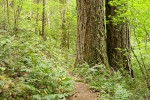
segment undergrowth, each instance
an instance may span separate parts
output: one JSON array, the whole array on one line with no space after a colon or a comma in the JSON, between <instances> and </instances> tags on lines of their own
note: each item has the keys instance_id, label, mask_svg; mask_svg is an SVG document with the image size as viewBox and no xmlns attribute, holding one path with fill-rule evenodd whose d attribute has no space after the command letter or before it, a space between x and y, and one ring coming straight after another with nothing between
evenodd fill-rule
<instances>
[{"instance_id":1,"label":"undergrowth","mask_svg":"<svg viewBox=\"0 0 150 100\"><path fill-rule=\"evenodd\" d=\"M95 89L93 90L100 92L100 100L148 100L149 96L149 91L142 80L136 79L138 78L133 79L129 76L123 76L119 71L115 72L112 73L108 68L103 65L96 65L90 68L88 64L83 64L74 69L74 73L78 76L79 76L84 79L84 81L88 83L91 89Z\"/></svg>"},{"instance_id":2,"label":"undergrowth","mask_svg":"<svg viewBox=\"0 0 150 100\"><path fill-rule=\"evenodd\" d=\"M65 100L65 97L69 95L72 90L72 80L69 76L67 71L64 68L62 62L58 61L63 59L57 52L56 50L59 50L52 45L50 41L44 41L37 35L30 33L21 33L13 36L6 34L0 35L0 100L22 100L20 99L27 100L31 99L34 100L57 100L61 99Z\"/></svg>"}]
</instances>

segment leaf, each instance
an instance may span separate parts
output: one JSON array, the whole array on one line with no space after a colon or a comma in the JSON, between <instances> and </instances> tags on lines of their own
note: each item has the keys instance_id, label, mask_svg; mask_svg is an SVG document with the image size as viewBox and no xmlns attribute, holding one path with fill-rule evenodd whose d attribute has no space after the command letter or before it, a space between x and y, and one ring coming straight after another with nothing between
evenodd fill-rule
<instances>
[{"instance_id":1,"label":"leaf","mask_svg":"<svg viewBox=\"0 0 150 100\"><path fill-rule=\"evenodd\" d=\"M0 86L3 86L4 85L4 81L0 80Z\"/></svg>"},{"instance_id":2,"label":"leaf","mask_svg":"<svg viewBox=\"0 0 150 100\"><path fill-rule=\"evenodd\" d=\"M33 95L33 99L40 100L41 100L41 96L39 94L37 95Z\"/></svg>"}]
</instances>

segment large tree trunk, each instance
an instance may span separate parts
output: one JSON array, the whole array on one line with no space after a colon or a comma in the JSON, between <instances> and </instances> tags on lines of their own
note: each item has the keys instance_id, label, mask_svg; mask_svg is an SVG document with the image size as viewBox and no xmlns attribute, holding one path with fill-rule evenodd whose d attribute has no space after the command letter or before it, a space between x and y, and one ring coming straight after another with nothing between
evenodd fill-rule
<instances>
[{"instance_id":1,"label":"large tree trunk","mask_svg":"<svg viewBox=\"0 0 150 100\"><path fill-rule=\"evenodd\" d=\"M81 64L85 62L86 62L91 65L98 64L106 64L104 65L108 66L108 63L106 49L106 37L105 33L104 16L104 0L77 0L77 13L78 17L77 38L77 48L76 46L77 51L76 58L76 64Z\"/></svg>"},{"instance_id":2,"label":"large tree trunk","mask_svg":"<svg viewBox=\"0 0 150 100\"><path fill-rule=\"evenodd\" d=\"M131 60L130 51L131 47L130 44L129 27L127 23L122 21L123 22L113 22L113 17L116 17L116 13L117 7L113 6L110 6L108 2L112 0L106 0L106 18L107 22L106 26L107 34L107 49L108 59L110 66L114 68L116 70L120 69L121 68L125 69L130 72L131 75Z\"/></svg>"}]
</instances>

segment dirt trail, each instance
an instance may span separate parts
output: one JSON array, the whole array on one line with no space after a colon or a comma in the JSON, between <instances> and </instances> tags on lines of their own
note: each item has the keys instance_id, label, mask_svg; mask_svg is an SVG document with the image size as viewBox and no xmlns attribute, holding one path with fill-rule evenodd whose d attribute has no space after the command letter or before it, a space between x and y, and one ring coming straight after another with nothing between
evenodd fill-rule
<instances>
[{"instance_id":1,"label":"dirt trail","mask_svg":"<svg viewBox=\"0 0 150 100\"><path fill-rule=\"evenodd\" d=\"M95 92L89 89L87 85L83 82L82 81L80 78L75 78L73 77L75 81L74 86L74 88L73 95L67 99L70 100L99 100L99 96L98 93Z\"/></svg>"}]
</instances>

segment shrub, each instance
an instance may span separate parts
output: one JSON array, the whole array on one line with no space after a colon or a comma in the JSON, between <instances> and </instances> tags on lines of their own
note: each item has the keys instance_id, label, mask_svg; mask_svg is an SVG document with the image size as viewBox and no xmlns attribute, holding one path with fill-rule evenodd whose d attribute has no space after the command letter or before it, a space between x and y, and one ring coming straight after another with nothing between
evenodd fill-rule
<instances>
[{"instance_id":1,"label":"shrub","mask_svg":"<svg viewBox=\"0 0 150 100\"><path fill-rule=\"evenodd\" d=\"M51 50L50 46L51 44L46 41L45 42L38 36L32 34L32 33L28 33L25 35L19 34L18 36L2 35L0 35L0 75L1 73L0 80L0 99L42 99L47 98L45 99L50 100L50 98L54 98L52 100L56 98L64 98L69 94L72 89L72 80L69 76L67 72L54 58L58 58L60 56L51 57L55 55L52 55L51 54Z\"/></svg>"}]
</instances>

